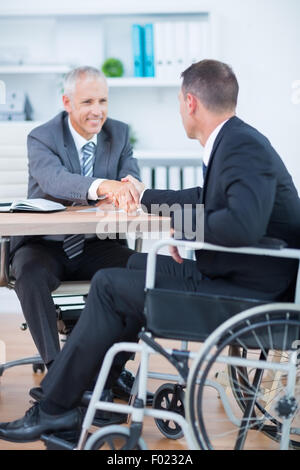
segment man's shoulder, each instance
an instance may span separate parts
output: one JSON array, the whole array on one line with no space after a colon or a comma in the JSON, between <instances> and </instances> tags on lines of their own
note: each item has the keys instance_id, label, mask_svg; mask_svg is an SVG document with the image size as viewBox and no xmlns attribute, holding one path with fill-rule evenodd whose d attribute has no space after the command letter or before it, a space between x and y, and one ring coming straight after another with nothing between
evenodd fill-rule
<instances>
[{"instance_id":1,"label":"man's shoulder","mask_svg":"<svg viewBox=\"0 0 300 470\"><path fill-rule=\"evenodd\" d=\"M230 126L229 125L230 132L229 132L225 134L229 137L233 134L238 137L255 139L269 142L266 136L264 135L257 129L251 125L245 122L241 119L235 116L231 124L229 120Z\"/></svg>"},{"instance_id":2,"label":"man's shoulder","mask_svg":"<svg viewBox=\"0 0 300 470\"><path fill-rule=\"evenodd\" d=\"M127 134L128 130L128 125L125 123L121 121L110 118L107 118L107 119L104 124L103 128L108 134L113 136L117 133L120 137L120 133L123 134Z\"/></svg>"},{"instance_id":3,"label":"man's shoulder","mask_svg":"<svg viewBox=\"0 0 300 470\"><path fill-rule=\"evenodd\" d=\"M231 147L235 147L243 145L250 145L254 144L263 147L271 148L271 144L268 138L257 129L249 124L245 122L241 119L235 116L235 117L227 122L224 126L224 131L222 140L224 145Z\"/></svg>"},{"instance_id":4,"label":"man's shoulder","mask_svg":"<svg viewBox=\"0 0 300 470\"><path fill-rule=\"evenodd\" d=\"M39 137L46 136L50 134L55 133L62 130L63 126L63 123L66 116L66 112L63 111L59 113L54 117L48 121L40 125L35 128L30 132L29 136L35 137Z\"/></svg>"},{"instance_id":5,"label":"man's shoulder","mask_svg":"<svg viewBox=\"0 0 300 470\"><path fill-rule=\"evenodd\" d=\"M234 118L232 123L229 123L228 130L225 130L218 149L219 159L227 164L233 165L236 161L240 165L241 161L246 167L249 163L252 167L271 169L275 170L283 165L282 159L266 136L254 127L246 123L238 118Z\"/></svg>"}]
</instances>

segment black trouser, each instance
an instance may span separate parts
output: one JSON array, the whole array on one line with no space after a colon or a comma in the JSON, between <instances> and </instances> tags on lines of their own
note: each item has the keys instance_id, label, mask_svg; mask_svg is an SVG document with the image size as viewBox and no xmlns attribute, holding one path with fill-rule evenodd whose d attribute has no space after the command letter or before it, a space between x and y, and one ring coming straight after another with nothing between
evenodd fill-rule
<instances>
[{"instance_id":1,"label":"black trouser","mask_svg":"<svg viewBox=\"0 0 300 470\"><path fill-rule=\"evenodd\" d=\"M95 274L93 279L85 308L68 341L42 382L42 386L46 399L44 403L45 407L54 412L71 409L79 405L82 395L100 369L105 355L109 348L115 343L122 341L137 341L139 332L145 321L143 313L145 294L144 290L145 282L146 254L135 254L130 257L126 269L116 268L102 270ZM183 264L178 264L170 256L157 256L156 287L184 291L200 292L210 294L233 295L257 298L257 292L251 291L224 279L204 280L198 269L196 262L189 260L184 260ZM261 293L263 299L272 295ZM110 380L114 380L113 374L110 374ZM126 362L126 353L123 358Z\"/></svg>"},{"instance_id":2,"label":"black trouser","mask_svg":"<svg viewBox=\"0 0 300 470\"><path fill-rule=\"evenodd\" d=\"M62 248L62 242L48 241L41 239L27 244L18 249L12 261L12 273L16 280L15 289L21 304L23 313L36 346L43 360L47 364L55 359L60 350L56 319L56 312L51 292L57 288L62 281L90 280L99 269L119 266L125 268L128 258L135 252L115 240L101 240L97 239L86 240L83 253L71 260L67 258Z\"/></svg>"},{"instance_id":3,"label":"black trouser","mask_svg":"<svg viewBox=\"0 0 300 470\"><path fill-rule=\"evenodd\" d=\"M42 382L42 387L46 397L46 404L57 405L57 409L72 409L78 405L83 394L100 368L107 350L115 343L122 341L137 341L137 336L144 323L143 308L144 304L145 268L146 255L140 254L134 254L129 260L127 269L118 268L101 270L94 276L85 308L68 341ZM206 283L211 281L202 281L202 277L196 266L195 262L186 260L182 265L176 263L168 256L159 256L157 262L157 286L171 289L197 291L201 283ZM110 379L114 380L113 374Z\"/></svg>"}]
</instances>

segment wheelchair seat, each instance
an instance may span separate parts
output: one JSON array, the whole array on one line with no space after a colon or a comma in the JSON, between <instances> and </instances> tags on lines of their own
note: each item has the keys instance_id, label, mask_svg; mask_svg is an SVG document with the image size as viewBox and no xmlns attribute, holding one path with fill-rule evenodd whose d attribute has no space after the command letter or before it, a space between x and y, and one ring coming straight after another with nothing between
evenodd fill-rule
<instances>
[{"instance_id":1,"label":"wheelchair seat","mask_svg":"<svg viewBox=\"0 0 300 470\"><path fill-rule=\"evenodd\" d=\"M147 331L151 332L155 337L161 338L200 342L204 341L218 326L236 314L242 311L266 303L270 303L262 300L233 297L221 295L203 294L195 292L178 291L156 288L147 290L145 305L145 312L147 320Z\"/></svg>"}]
</instances>

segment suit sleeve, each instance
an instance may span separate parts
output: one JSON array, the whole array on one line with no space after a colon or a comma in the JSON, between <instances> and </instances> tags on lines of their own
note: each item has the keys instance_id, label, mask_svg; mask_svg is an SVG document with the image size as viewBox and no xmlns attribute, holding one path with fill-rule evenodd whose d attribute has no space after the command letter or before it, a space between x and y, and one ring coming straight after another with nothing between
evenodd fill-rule
<instances>
[{"instance_id":1,"label":"suit sleeve","mask_svg":"<svg viewBox=\"0 0 300 470\"><path fill-rule=\"evenodd\" d=\"M143 210L146 212L158 215L167 216L171 216L173 212L179 210L185 206L189 206L185 208L190 209L200 202L202 188L198 187L188 189L175 191L176 190L160 190L150 189L145 191L142 198L141 203Z\"/></svg>"},{"instance_id":2,"label":"suit sleeve","mask_svg":"<svg viewBox=\"0 0 300 470\"><path fill-rule=\"evenodd\" d=\"M129 129L127 125L126 128L125 142L124 147L120 156L118 167L118 180L120 180L128 175L132 175L135 178L141 181L139 168L138 164L137 159L133 157L133 151L132 146L129 139Z\"/></svg>"},{"instance_id":3,"label":"suit sleeve","mask_svg":"<svg viewBox=\"0 0 300 470\"><path fill-rule=\"evenodd\" d=\"M31 175L37 182L44 193L56 199L60 199L82 204L88 204L88 190L95 178L83 176L69 172L62 162L58 154L37 136L30 134L27 140L29 171Z\"/></svg>"}]
</instances>

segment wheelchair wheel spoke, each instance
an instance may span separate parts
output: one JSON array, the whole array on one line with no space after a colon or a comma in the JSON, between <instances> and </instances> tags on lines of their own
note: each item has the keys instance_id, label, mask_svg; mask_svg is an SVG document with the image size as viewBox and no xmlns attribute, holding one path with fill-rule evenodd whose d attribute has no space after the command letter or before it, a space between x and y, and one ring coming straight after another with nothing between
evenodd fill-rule
<instances>
[{"instance_id":1,"label":"wheelchair wheel spoke","mask_svg":"<svg viewBox=\"0 0 300 470\"><path fill-rule=\"evenodd\" d=\"M254 433L261 432L266 436L261 441L262 448L277 448L281 440L285 449L290 438L290 447L300 448L300 393L297 393L300 383L295 369L296 365L291 361L291 350L293 342L300 338L300 307L293 304L272 304L259 306L237 315L230 320L230 326L220 327L217 334L211 336L199 353L196 362L192 367L188 382L187 404L189 411L189 422L202 449L223 449L225 436L232 436L231 441L234 449L252 448ZM214 415L208 405L214 399L224 399L224 420ZM215 368L223 363L228 368L230 391L225 378L215 380ZM223 383L226 388L226 395L219 391ZM266 442L267 437L272 438ZM228 349L230 354L228 359Z\"/></svg>"},{"instance_id":2,"label":"wheelchair wheel spoke","mask_svg":"<svg viewBox=\"0 0 300 470\"><path fill-rule=\"evenodd\" d=\"M107 443L111 451L112 450L116 450L115 448L114 441L112 437L107 437Z\"/></svg>"},{"instance_id":3,"label":"wheelchair wheel spoke","mask_svg":"<svg viewBox=\"0 0 300 470\"><path fill-rule=\"evenodd\" d=\"M166 396L165 400L166 402L166 409L167 409L169 410L172 404L172 400L169 399L169 396Z\"/></svg>"}]
</instances>

